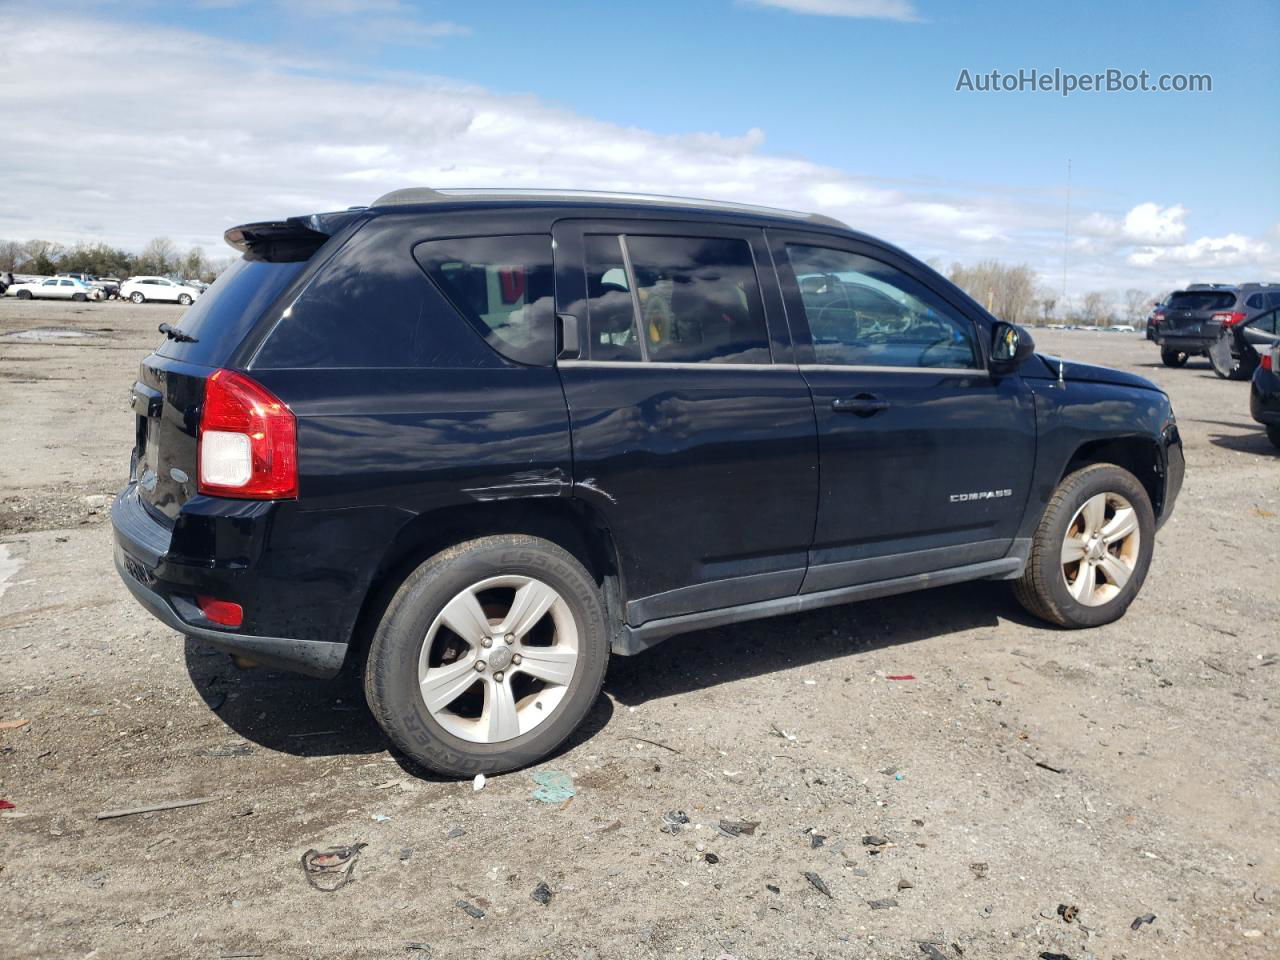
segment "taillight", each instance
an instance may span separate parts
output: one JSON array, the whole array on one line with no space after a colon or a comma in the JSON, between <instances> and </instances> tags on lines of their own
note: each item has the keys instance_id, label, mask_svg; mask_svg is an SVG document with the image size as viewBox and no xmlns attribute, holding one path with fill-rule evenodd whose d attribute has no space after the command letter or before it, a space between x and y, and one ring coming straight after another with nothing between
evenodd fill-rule
<instances>
[{"instance_id":1,"label":"taillight","mask_svg":"<svg viewBox=\"0 0 1280 960\"><path fill-rule=\"evenodd\" d=\"M1274 372L1280 372L1276 369L1274 356L1280 351L1273 349L1261 354L1260 361L1260 365L1263 370Z\"/></svg>"},{"instance_id":2,"label":"taillight","mask_svg":"<svg viewBox=\"0 0 1280 960\"><path fill-rule=\"evenodd\" d=\"M297 449L295 416L278 398L246 376L227 370L218 370L207 379L198 440L198 489L200 493L224 497L267 500L292 498L297 496Z\"/></svg>"},{"instance_id":3,"label":"taillight","mask_svg":"<svg viewBox=\"0 0 1280 960\"><path fill-rule=\"evenodd\" d=\"M1157 311L1152 314L1149 322L1153 325L1157 325L1165 319L1165 315L1162 311Z\"/></svg>"},{"instance_id":4,"label":"taillight","mask_svg":"<svg viewBox=\"0 0 1280 960\"><path fill-rule=\"evenodd\" d=\"M1211 318L1213 322L1217 322L1224 326L1234 326L1244 321L1247 315L1241 312L1232 312L1230 313L1222 313L1216 314Z\"/></svg>"}]
</instances>

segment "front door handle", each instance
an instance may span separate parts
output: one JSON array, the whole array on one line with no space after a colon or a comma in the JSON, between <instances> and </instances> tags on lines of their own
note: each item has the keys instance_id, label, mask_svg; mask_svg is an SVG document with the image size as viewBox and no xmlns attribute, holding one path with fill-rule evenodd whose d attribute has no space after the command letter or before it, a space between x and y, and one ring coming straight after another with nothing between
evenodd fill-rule
<instances>
[{"instance_id":1,"label":"front door handle","mask_svg":"<svg viewBox=\"0 0 1280 960\"><path fill-rule=\"evenodd\" d=\"M832 401L831 407L834 412L841 413L850 413L862 417L868 417L887 409L890 405L888 402L872 394L866 393L861 393L853 397L837 398Z\"/></svg>"}]
</instances>

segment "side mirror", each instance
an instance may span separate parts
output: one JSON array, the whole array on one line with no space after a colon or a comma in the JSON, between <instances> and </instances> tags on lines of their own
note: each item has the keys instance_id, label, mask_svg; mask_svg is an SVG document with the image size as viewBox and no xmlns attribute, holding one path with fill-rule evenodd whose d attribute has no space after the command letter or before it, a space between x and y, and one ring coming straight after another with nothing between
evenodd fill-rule
<instances>
[{"instance_id":1,"label":"side mirror","mask_svg":"<svg viewBox=\"0 0 1280 960\"><path fill-rule=\"evenodd\" d=\"M993 374L1004 375L1014 373L1035 351L1035 341L1025 328L1005 322L997 322L993 327L992 336L990 369Z\"/></svg>"}]
</instances>

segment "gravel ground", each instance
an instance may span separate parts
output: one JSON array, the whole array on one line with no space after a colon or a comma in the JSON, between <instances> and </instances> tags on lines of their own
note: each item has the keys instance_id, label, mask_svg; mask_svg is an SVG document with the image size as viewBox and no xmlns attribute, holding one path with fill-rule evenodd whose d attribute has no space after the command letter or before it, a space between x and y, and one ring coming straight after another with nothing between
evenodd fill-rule
<instances>
[{"instance_id":1,"label":"gravel ground","mask_svg":"<svg viewBox=\"0 0 1280 960\"><path fill-rule=\"evenodd\" d=\"M111 567L105 499L124 483L133 426L126 399L136 366L176 307L0 301L0 797L14 805L0 814L0 957L65 957L808 958L1256 958L1280 956L1280 751L1278 747L1280 458L1247 415L1247 386L1218 380L1201 360L1180 371L1161 368L1154 346L1132 336L1042 331L1043 349L1144 374L1171 392L1187 446L1188 478L1173 518L1162 531L1146 587L1123 621L1095 631L1058 632L1028 618L1001 583L978 583L675 638L636 658L615 660L587 728L538 769L492 778L483 789L424 776L390 751L349 681L319 682L234 666L229 658L184 642L133 603ZM329 894L310 888L299 861L307 849L365 845L347 886ZM531 798L535 772L570 773L577 796L551 805ZM103 821L98 811L207 796L204 805ZM691 822L676 833L662 832L664 812L685 810ZM753 835L726 836L718 821L758 821ZM545 906L530 895L543 882L553 894Z\"/></svg>"}]
</instances>

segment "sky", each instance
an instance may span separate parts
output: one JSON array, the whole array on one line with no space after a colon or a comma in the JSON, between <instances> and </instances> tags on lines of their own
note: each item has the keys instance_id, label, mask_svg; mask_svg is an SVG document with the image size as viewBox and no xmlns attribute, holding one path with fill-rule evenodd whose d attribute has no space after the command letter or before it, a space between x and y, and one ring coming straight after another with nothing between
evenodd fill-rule
<instances>
[{"instance_id":1,"label":"sky","mask_svg":"<svg viewBox=\"0 0 1280 960\"><path fill-rule=\"evenodd\" d=\"M1186 283L1280 280L1280 142L1273 130L1280 103L1280 3L1270 0L1045 3L935 0L650 0L644 3L405 0L46 0L37 7L0 1L0 239L106 242L136 250L156 234L223 256L222 231L239 223L364 204L398 186L500 186L625 190L736 200L827 213L943 266L989 259L1030 264L1047 290L1063 291L1073 300L1088 290L1161 292ZM962 75L1055 71L1210 75L1212 92L1072 92L956 90Z\"/></svg>"}]
</instances>

